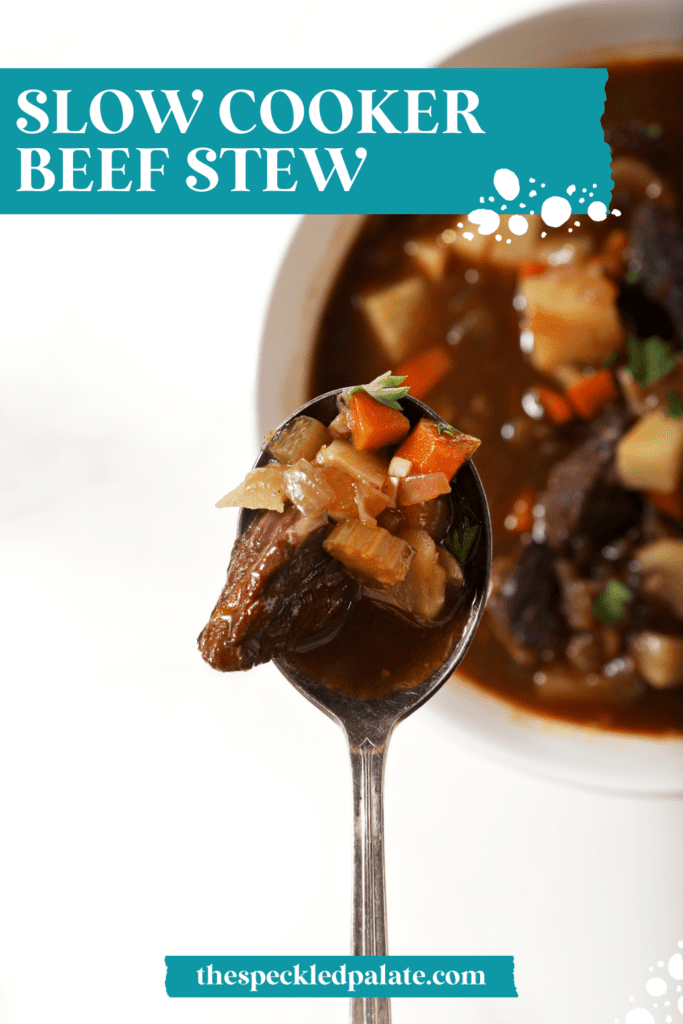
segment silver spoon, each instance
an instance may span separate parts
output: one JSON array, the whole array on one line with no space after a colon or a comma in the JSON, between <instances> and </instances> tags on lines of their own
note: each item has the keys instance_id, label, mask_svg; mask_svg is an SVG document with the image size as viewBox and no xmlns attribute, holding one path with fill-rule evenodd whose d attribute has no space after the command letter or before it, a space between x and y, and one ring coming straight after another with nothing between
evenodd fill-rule
<instances>
[{"instance_id":1,"label":"silver spoon","mask_svg":"<svg viewBox=\"0 0 683 1024\"><path fill-rule=\"evenodd\" d=\"M334 720L345 732L350 748L353 788L354 838L353 910L351 954L358 956L387 956L387 942L383 836L383 784L385 759L390 737L396 725L430 699L452 674L462 659L473 637L484 609L489 584L491 561L491 523L486 498L478 473L470 461L457 474L453 498L466 505L480 525L476 548L467 563L466 578L469 612L460 635L447 658L433 674L416 686L379 699L361 700L329 688L306 674L286 657L275 660L277 667L308 700ZM351 1024L391 1024L390 1000L386 997L351 998ZM328 425L338 412L337 398L341 391L334 391L312 400L293 413L278 429L282 429L298 416L306 414ZM440 422L445 422L420 401L408 395L402 401L403 411L413 425L424 416ZM257 513L242 509L238 523L238 535L245 531ZM266 446L253 468L267 465L271 458Z\"/></svg>"}]
</instances>

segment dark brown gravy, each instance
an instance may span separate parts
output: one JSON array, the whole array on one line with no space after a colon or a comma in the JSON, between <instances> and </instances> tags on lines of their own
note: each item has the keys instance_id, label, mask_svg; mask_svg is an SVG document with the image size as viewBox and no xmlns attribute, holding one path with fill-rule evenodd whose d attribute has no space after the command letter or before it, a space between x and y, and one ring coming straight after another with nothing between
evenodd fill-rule
<instances>
[{"instance_id":1,"label":"dark brown gravy","mask_svg":"<svg viewBox=\"0 0 683 1024\"><path fill-rule=\"evenodd\" d=\"M325 685L359 699L377 699L423 683L445 662L462 633L467 615L466 611L457 611L440 624L428 627L421 627L363 597L352 609L347 623L333 640L304 654L288 654L287 661Z\"/></svg>"},{"instance_id":2,"label":"dark brown gravy","mask_svg":"<svg viewBox=\"0 0 683 1024\"><path fill-rule=\"evenodd\" d=\"M512 305L515 285L515 272L490 268L474 283L466 282L467 261L455 257L445 281L432 285L430 316L417 348L446 343L446 336L454 321L470 304L485 308L489 322L479 335L447 347L456 360L453 370L425 401L461 430L483 438L475 461L487 494L493 523L494 557L510 553L518 542L502 525L511 503L523 486L541 490L552 465L577 442L572 424L551 443L533 439L518 447L501 442L501 427L519 414L522 393L539 379L519 349L519 318ZM354 297L368 284L397 279L410 265L403 246L408 239L444 230L454 217L369 217L338 279L321 324L309 390L311 396L371 378L386 370L385 360L368 331ZM649 689L633 704L614 706L584 703L552 704L539 698L530 670L514 664L492 634L484 620L460 669L469 679L521 707L548 715L612 729L656 734L683 733L683 686L667 691ZM344 679L353 679L354 695L365 695L370 678L387 677L387 693L398 684L406 667L418 665L423 654L403 622L390 613L362 604L340 637L322 653L301 654L306 666L327 676L331 685L341 686ZM610 71L604 128L635 119L679 132L683 105L683 64L671 62L643 63ZM683 177L680 150L676 159L658 169L667 176L677 194L682 195ZM574 239L584 230L600 237L616 224L595 225L584 217ZM371 642L376 627L387 630L391 642L379 652ZM472 411L474 400L489 406L485 422ZM369 629L369 616L378 617Z\"/></svg>"}]
</instances>

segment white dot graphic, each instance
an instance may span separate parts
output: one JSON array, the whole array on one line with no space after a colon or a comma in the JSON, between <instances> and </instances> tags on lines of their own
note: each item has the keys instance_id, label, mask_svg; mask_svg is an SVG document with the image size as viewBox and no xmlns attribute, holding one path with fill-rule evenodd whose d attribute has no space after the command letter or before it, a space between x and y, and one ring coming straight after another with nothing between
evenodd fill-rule
<instances>
[{"instance_id":1,"label":"white dot graphic","mask_svg":"<svg viewBox=\"0 0 683 1024\"><path fill-rule=\"evenodd\" d=\"M680 953L676 953L668 960L668 971L671 977L676 980L679 980L683 979L683 957Z\"/></svg>"},{"instance_id":2,"label":"white dot graphic","mask_svg":"<svg viewBox=\"0 0 683 1024\"><path fill-rule=\"evenodd\" d=\"M657 977L653 977L648 980L645 986L646 992L651 996L658 997L664 994L667 989L667 982L662 979Z\"/></svg>"},{"instance_id":3,"label":"white dot graphic","mask_svg":"<svg viewBox=\"0 0 683 1024\"><path fill-rule=\"evenodd\" d=\"M499 169L495 172L493 182L495 187L500 196L509 201L515 199L519 193L520 189L520 184L517 175L512 171L508 169Z\"/></svg>"},{"instance_id":4,"label":"white dot graphic","mask_svg":"<svg viewBox=\"0 0 683 1024\"><path fill-rule=\"evenodd\" d=\"M541 210L541 216L545 224L551 227L558 227L564 224L568 220L571 215L571 205L564 197L552 196L544 201Z\"/></svg>"},{"instance_id":5,"label":"white dot graphic","mask_svg":"<svg viewBox=\"0 0 683 1024\"><path fill-rule=\"evenodd\" d=\"M642 1008L634 1008L628 1012L625 1019L625 1024L655 1024L655 1019L651 1013L647 1010Z\"/></svg>"},{"instance_id":6,"label":"white dot graphic","mask_svg":"<svg viewBox=\"0 0 683 1024\"><path fill-rule=\"evenodd\" d=\"M509 230L514 234L520 236L525 234L528 229L528 222L524 216L516 214L511 216L508 223Z\"/></svg>"},{"instance_id":7,"label":"white dot graphic","mask_svg":"<svg viewBox=\"0 0 683 1024\"><path fill-rule=\"evenodd\" d=\"M576 186L575 185L571 185L566 189L567 194L571 196L576 190Z\"/></svg>"},{"instance_id":8,"label":"white dot graphic","mask_svg":"<svg viewBox=\"0 0 683 1024\"><path fill-rule=\"evenodd\" d=\"M471 212L468 216L470 223L479 225L479 235L489 235L495 232L500 224L500 216L492 210L480 209Z\"/></svg>"}]
</instances>

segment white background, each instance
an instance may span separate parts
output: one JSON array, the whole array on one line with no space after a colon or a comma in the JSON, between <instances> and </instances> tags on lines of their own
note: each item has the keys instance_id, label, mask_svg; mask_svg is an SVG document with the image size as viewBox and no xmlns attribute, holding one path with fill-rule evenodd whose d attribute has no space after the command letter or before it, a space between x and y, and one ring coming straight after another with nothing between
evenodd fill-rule
<instances>
[{"instance_id":1,"label":"white background","mask_svg":"<svg viewBox=\"0 0 683 1024\"><path fill-rule=\"evenodd\" d=\"M235 519L212 505L250 467L255 451L255 380L259 339L271 286L298 217L3 218L0 288L1 537L0 870L0 1022L6 1024L159 1024L345 1021L344 1000L170 1001L163 988L165 954L341 954L349 947L351 871L350 775L341 734L267 665L237 679L213 673L199 658L194 641L222 585ZM682 937L681 800L608 796L527 776L459 749L438 711L427 708L402 725L392 741L387 773L386 832L390 946L392 953L515 954L519 1001L396 1000L396 1024L588 1024L619 1019L643 998L649 967L669 957ZM4 66L423 66L494 27L550 5L544 3L346 2L152 4L146 0L96 7L89 2L39 0L1 8L0 63Z\"/></svg>"}]
</instances>

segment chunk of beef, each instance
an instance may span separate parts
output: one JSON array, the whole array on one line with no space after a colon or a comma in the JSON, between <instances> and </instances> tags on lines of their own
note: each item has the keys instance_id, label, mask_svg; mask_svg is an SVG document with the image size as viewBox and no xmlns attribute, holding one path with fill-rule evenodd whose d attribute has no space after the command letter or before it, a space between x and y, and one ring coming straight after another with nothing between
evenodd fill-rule
<instances>
[{"instance_id":1,"label":"chunk of beef","mask_svg":"<svg viewBox=\"0 0 683 1024\"><path fill-rule=\"evenodd\" d=\"M567 634L567 627L560 610L561 593L559 581L554 566L555 554L546 544L532 543L523 550L513 570L490 599L487 606L494 632L509 649L518 663L532 665L539 657L545 661L550 660L560 653Z\"/></svg>"},{"instance_id":2,"label":"chunk of beef","mask_svg":"<svg viewBox=\"0 0 683 1024\"><path fill-rule=\"evenodd\" d=\"M639 521L642 511L642 498L635 492L626 491L609 477L616 444L629 421L628 413L610 408L593 426L590 436L569 455L554 466L549 475L546 490L539 498L539 504L544 507L546 539L556 551L565 552L574 538L587 537L597 549L621 536Z\"/></svg>"},{"instance_id":3,"label":"chunk of beef","mask_svg":"<svg viewBox=\"0 0 683 1024\"><path fill-rule=\"evenodd\" d=\"M671 319L679 344L683 344L683 231L677 217L671 210L647 201L639 204L634 213L631 224L629 245L631 250L629 269L641 274L643 290L648 297L661 303Z\"/></svg>"},{"instance_id":4,"label":"chunk of beef","mask_svg":"<svg viewBox=\"0 0 683 1024\"><path fill-rule=\"evenodd\" d=\"M306 640L333 627L336 621L341 621L358 592L358 587L341 564L326 553L322 546L327 531L316 523L308 523L295 508L282 513L266 512L258 516L234 545L224 589L198 642L202 656L213 667L221 671L245 670L302 646Z\"/></svg>"}]
</instances>

